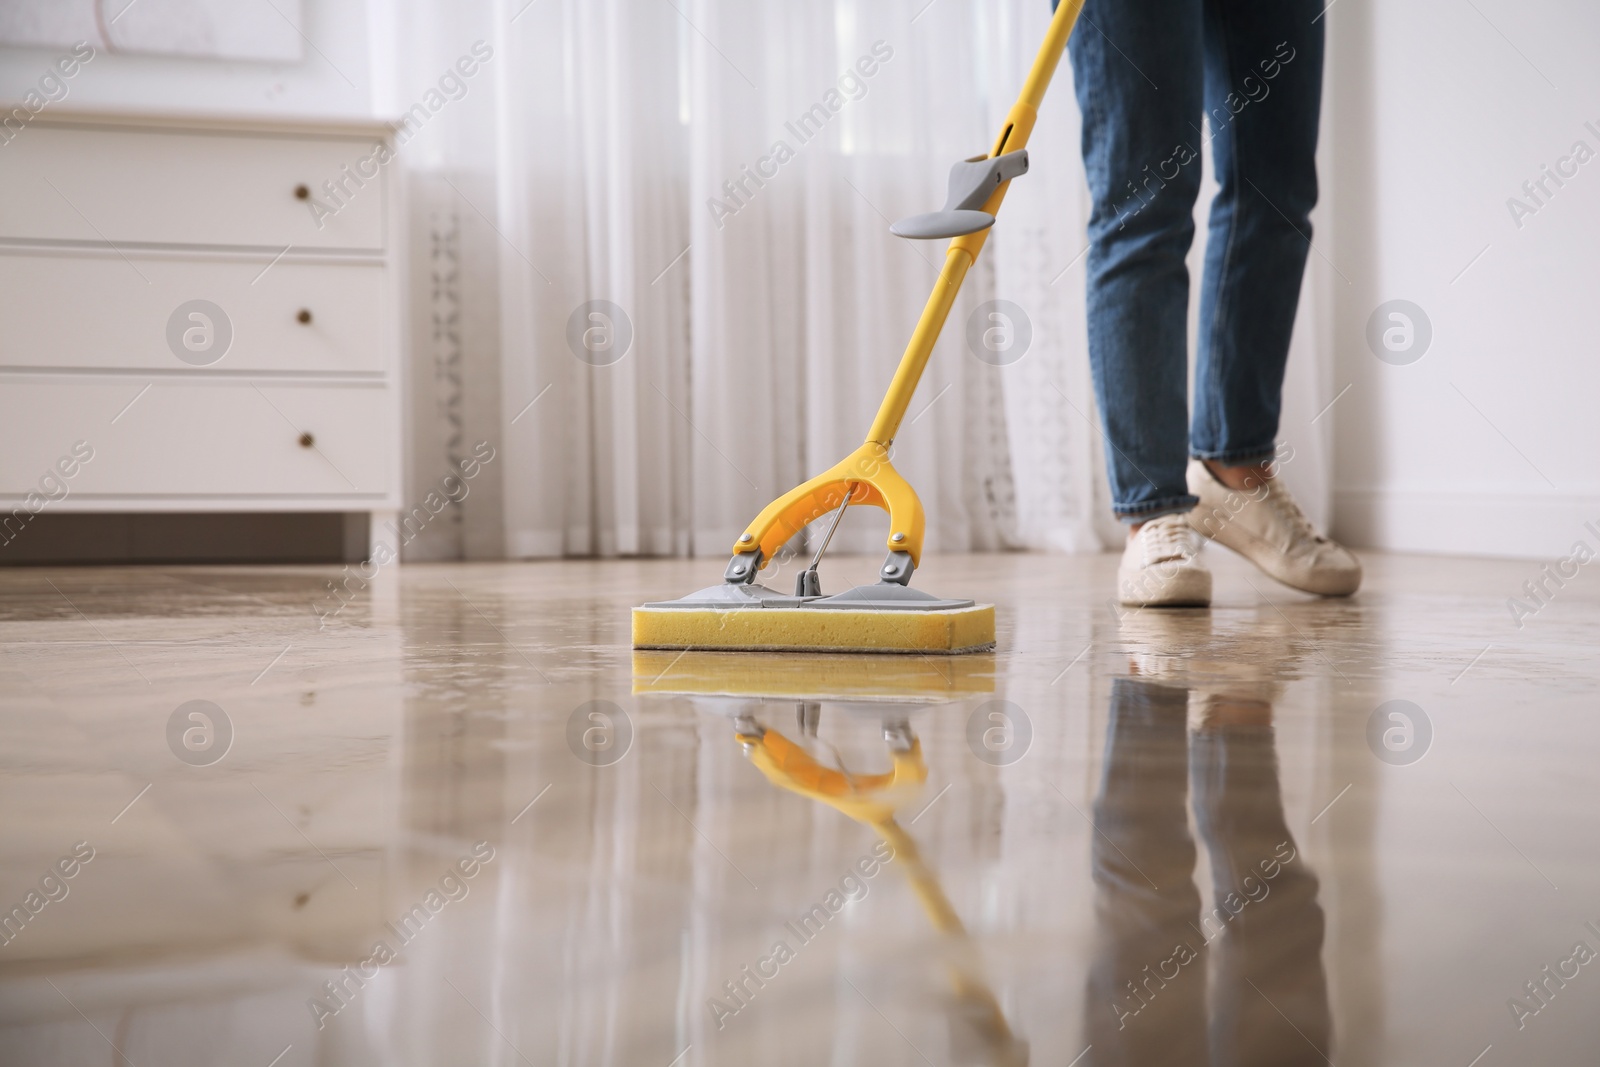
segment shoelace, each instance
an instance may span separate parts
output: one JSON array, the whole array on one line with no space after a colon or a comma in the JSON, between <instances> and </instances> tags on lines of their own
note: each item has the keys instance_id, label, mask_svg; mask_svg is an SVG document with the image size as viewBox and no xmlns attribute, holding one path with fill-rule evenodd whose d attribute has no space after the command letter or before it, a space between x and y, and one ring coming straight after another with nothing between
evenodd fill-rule
<instances>
[{"instance_id":1,"label":"shoelace","mask_svg":"<svg viewBox=\"0 0 1600 1067\"><path fill-rule=\"evenodd\" d=\"M1327 538L1318 532L1289 493L1280 487L1269 483L1269 490L1266 496L1266 501L1281 518L1299 535L1305 539L1320 543L1326 542Z\"/></svg>"},{"instance_id":2,"label":"shoelace","mask_svg":"<svg viewBox=\"0 0 1600 1067\"><path fill-rule=\"evenodd\" d=\"M1149 521L1141 528L1139 536L1143 547L1146 566L1159 561L1171 559L1188 559L1196 553L1196 534L1182 515L1165 515Z\"/></svg>"}]
</instances>

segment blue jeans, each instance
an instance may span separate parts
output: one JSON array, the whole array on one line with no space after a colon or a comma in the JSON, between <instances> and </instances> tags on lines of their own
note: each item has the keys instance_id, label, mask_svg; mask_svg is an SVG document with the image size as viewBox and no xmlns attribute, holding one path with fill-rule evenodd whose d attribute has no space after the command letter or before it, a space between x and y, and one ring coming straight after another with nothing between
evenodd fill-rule
<instances>
[{"instance_id":1,"label":"blue jeans","mask_svg":"<svg viewBox=\"0 0 1600 1067\"><path fill-rule=\"evenodd\" d=\"M1082 119L1082 148L1091 195L1087 295L1089 355L1107 442L1107 461L1113 506L1120 519L1133 522L1193 508L1184 473L1189 454L1234 466L1263 460L1274 453L1285 365L1311 233L1309 214L1318 196L1315 163L1323 62L1323 0L1087 0L1068 47ZM1184 260L1194 234L1193 207L1201 182L1201 145L1209 137L1220 189L1211 206L1200 304L1194 411L1190 422L1186 396L1188 273Z\"/></svg>"}]
</instances>

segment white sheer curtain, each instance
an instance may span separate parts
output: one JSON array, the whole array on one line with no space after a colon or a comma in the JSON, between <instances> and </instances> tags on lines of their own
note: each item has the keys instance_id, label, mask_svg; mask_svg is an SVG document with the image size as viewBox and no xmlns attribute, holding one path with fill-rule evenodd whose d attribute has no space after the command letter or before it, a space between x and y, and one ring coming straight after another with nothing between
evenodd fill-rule
<instances>
[{"instance_id":1,"label":"white sheer curtain","mask_svg":"<svg viewBox=\"0 0 1600 1067\"><path fill-rule=\"evenodd\" d=\"M988 149L1050 18L1045 0L848 0L798 5L702 0L512 0L474 4L406 0L398 23L395 103L403 109L479 38L495 50L467 93L403 150L413 227L413 472L420 492L461 442L494 440L500 456L454 524L414 547L413 557L724 554L743 525L774 496L844 456L863 437L942 261L943 245L892 238L889 220L940 205L949 163ZM1015 184L980 265L970 276L896 442L895 461L924 498L931 550L1097 549L1108 535L1098 432L1084 349L1082 245L1087 209L1070 72L1063 62L1031 142L1032 172ZM1033 341L1020 361L996 367L974 357L964 335L978 305L999 297L1024 309ZM1318 407L1325 347L1302 330L1289 405L1303 424ZM863 513L841 531L845 548L875 551L883 528ZM578 358L568 334L592 327L630 345ZM1322 488L1326 463L1314 449L1294 482Z\"/></svg>"}]
</instances>

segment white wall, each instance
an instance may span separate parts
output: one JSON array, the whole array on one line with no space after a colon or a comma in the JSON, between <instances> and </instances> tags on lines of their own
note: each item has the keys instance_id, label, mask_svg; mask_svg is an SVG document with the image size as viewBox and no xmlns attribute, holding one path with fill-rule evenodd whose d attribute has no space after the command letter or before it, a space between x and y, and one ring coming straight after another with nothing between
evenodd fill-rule
<instances>
[{"instance_id":1,"label":"white wall","mask_svg":"<svg viewBox=\"0 0 1600 1067\"><path fill-rule=\"evenodd\" d=\"M1600 6L1588 0L1338 0L1329 17L1332 166L1323 170L1332 226L1316 235L1316 246L1337 265L1335 391L1351 386L1333 409L1336 421L1335 533L1353 543L1400 550L1550 558L1568 553L1579 537L1600 548L1584 521L1600 522L1600 358L1600 62ZM1416 362L1398 367L1377 360L1363 336L1374 307L1398 297L1421 305L1433 325L1432 347ZM1598 154L1518 227L1506 203L1537 177L1581 140Z\"/></svg>"}]
</instances>

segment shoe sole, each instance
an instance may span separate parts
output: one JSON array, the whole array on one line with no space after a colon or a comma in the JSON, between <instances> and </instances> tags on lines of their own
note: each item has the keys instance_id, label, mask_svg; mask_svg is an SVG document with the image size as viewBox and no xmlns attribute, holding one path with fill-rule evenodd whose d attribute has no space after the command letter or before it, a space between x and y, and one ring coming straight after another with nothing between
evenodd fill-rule
<instances>
[{"instance_id":1,"label":"shoe sole","mask_svg":"<svg viewBox=\"0 0 1600 1067\"><path fill-rule=\"evenodd\" d=\"M1256 542L1248 541L1244 544L1236 544L1219 536L1213 536L1195 524L1190 523L1197 531L1214 543L1224 546L1248 561L1263 573L1290 588L1313 595L1338 597L1351 595L1358 591L1363 577L1359 571L1351 578L1334 579L1324 583L1294 581L1275 565L1281 556L1269 548L1258 552L1252 551Z\"/></svg>"},{"instance_id":2,"label":"shoe sole","mask_svg":"<svg viewBox=\"0 0 1600 1067\"><path fill-rule=\"evenodd\" d=\"M1159 587L1152 589L1148 587L1150 583L1137 583L1119 575L1119 601L1123 606L1136 607L1209 607L1212 593L1212 576L1208 570L1188 570L1172 576L1158 579ZM1137 589L1138 585L1146 585L1143 590Z\"/></svg>"}]
</instances>

